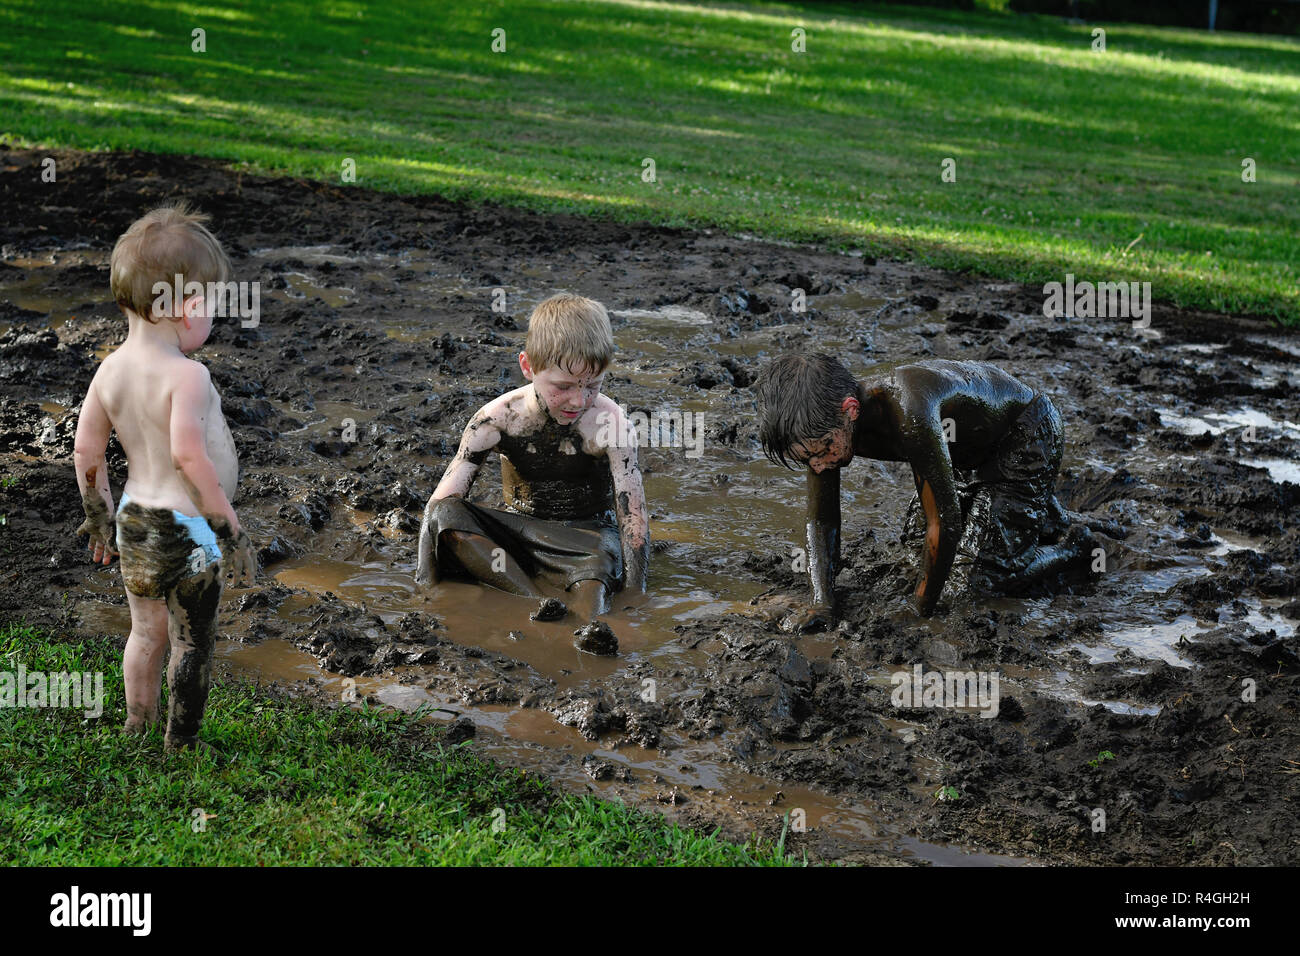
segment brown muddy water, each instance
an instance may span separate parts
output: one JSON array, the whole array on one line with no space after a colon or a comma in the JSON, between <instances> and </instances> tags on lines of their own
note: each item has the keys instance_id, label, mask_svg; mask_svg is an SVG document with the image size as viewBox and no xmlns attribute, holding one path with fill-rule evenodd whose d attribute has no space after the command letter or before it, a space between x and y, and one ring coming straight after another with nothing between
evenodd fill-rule
<instances>
[{"instance_id":1,"label":"brown muddy water","mask_svg":"<svg viewBox=\"0 0 1300 956\"><path fill-rule=\"evenodd\" d=\"M0 191L0 459L16 483L0 491L8 547L0 550L1 612L77 632L124 635L130 625L117 568L93 568L71 533L81 519L70 457L77 408L96 363L126 332L108 299L106 261L114 236L151 203L181 191L209 211L241 277L262 282L262 320L254 330L229 319L197 355L210 367L243 458L238 513L262 552L259 585L226 593L221 620L221 669L297 686L335 703L352 692L386 705L474 721L476 750L547 774L562 786L654 809L689 825L777 836L787 813L808 825L787 842L812 858L881 863L1295 863L1298 851L1296 702L1300 475L1300 348L1293 337L1258 322L1157 308L1150 330L1119 320L1046 320L1039 289L696 231L624 226L242 176L200 161L138 155L77 157L57 205L83 211L69 220L31 208L16 185L32 155L8 151ZM763 460L756 438L752 381L766 359L792 347L831 350L859 375L928 357L993 360L1054 400L1066 423L1068 445L1059 490L1067 506L1122 525L1097 574L1014 599L950 593L933 620L916 619L902 603L916 564L898 537L913 488L906 466L857 460L844 474L844 620L831 634L789 635L779 623L807 585L795 562L802 543L803 478ZM531 306L562 288L598 297L610 310L619 352L605 392L654 423L674 418L641 453L654 542L648 596L618 596L608 620L621 641L618 658L595 658L571 647L576 621L530 622L534 602L450 580L420 594L412 583L419 516L472 411L521 380L516 359ZM968 710L894 706L891 676L914 667L997 674L1002 706L993 720ZM501 505L495 461L481 473L473 497ZM110 462L116 495L126 472L114 442ZM806 291L807 312L792 311L793 289ZM500 288L508 311L490 308Z\"/></svg>"}]
</instances>

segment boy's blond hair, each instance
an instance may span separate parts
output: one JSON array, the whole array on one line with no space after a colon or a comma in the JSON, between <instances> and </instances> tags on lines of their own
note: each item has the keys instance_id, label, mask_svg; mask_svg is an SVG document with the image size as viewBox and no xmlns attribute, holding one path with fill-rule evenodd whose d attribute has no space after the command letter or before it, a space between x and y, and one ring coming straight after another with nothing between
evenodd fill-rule
<instances>
[{"instance_id":1,"label":"boy's blond hair","mask_svg":"<svg viewBox=\"0 0 1300 956\"><path fill-rule=\"evenodd\" d=\"M555 365L570 371L585 366L598 374L611 363L614 353L613 335L608 315L604 307L597 301L577 295L563 293L552 296L537 305L530 316L525 348L531 368L535 373Z\"/></svg>"},{"instance_id":2,"label":"boy's blond hair","mask_svg":"<svg viewBox=\"0 0 1300 956\"><path fill-rule=\"evenodd\" d=\"M181 276L182 287L191 282L206 283L227 281L231 271L229 259L218 241L205 226L209 216L195 212L185 201L153 209L137 220L119 237L112 252L110 270L110 286L117 305L151 322L157 322L160 317L153 315L154 287L159 281L173 287L177 275Z\"/></svg>"}]
</instances>

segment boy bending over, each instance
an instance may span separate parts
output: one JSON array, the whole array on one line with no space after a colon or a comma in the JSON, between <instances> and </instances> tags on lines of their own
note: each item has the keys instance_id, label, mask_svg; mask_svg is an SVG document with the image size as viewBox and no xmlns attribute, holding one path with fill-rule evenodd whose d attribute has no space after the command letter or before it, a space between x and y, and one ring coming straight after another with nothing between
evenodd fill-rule
<instances>
[{"instance_id":1,"label":"boy bending over","mask_svg":"<svg viewBox=\"0 0 1300 956\"><path fill-rule=\"evenodd\" d=\"M201 217L180 206L155 209L136 221L116 242L111 259L111 290L130 327L125 342L101 362L83 402L77 426L74 460L86 518L77 534L88 534L93 560L107 565L117 553L131 613L131 626L123 662L127 708L126 733L143 733L158 722L162 660L170 644L169 711L164 745L169 749L195 746L208 695L218 607L222 589L223 550L235 584L253 581L255 562L250 543L230 503L238 477L238 456L206 366L185 357L207 341L215 297L196 292L175 303L154 296L154 287L225 282L230 272L229 260ZM128 460L128 477L115 514L105 453L111 430L115 430Z\"/></svg>"},{"instance_id":2,"label":"boy bending over","mask_svg":"<svg viewBox=\"0 0 1300 956\"><path fill-rule=\"evenodd\" d=\"M608 609L610 595L622 586L645 592L649 550L648 523L634 432L617 405L600 391L615 349L607 312L597 301L563 293L538 304L531 315L524 349L518 363L528 383L484 405L468 422L457 453L426 505L418 549L417 584L433 584L445 573L464 573L487 585L521 595L540 596L543 588L564 591L582 616L590 620ZM500 454L505 512L464 500L480 467L492 450ZM564 605L551 601L556 617L566 613ZM606 640L615 642L605 627Z\"/></svg>"},{"instance_id":3,"label":"boy bending over","mask_svg":"<svg viewBox=\"0 0 1300 956\"><path fill-rule=\"evenodd\" d=\"M793 621L803 630L829 623L835 616L833 583L840 564L840 470L857 456L910 463L917 495L913 513L921 516L922 572L911 598L914 609L927 616L933 613L958 551L972 558L969 587L994 593L1013 591L1090 559L1094 542L1088 527L1077 525L1053 494L1064 446L1062 419L1050 400L998 368L985 363L936 360L898 367L891 373L858 383L834 357L820 353L784 355L771 362L760 381L761 439L766 456L789 467L789 461L807 464L809 568L814 602ZM957 471L972 479L958 484Z\"/></svg>"}]
</instances>

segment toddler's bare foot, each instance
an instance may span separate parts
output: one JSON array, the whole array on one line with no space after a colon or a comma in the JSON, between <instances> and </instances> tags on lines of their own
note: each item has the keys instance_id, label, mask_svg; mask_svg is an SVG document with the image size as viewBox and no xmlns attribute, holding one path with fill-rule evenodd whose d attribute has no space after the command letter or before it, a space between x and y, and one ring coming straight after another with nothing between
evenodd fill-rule
<instances>
[{"instance_id":1,"label":"toddler's bare foot","mask_svg":"<svg viewBox=\"0 0 1300 956\"><path fill-rule=\"evenodd\" d=\"M143 736L147 734L151 728L152 724L144 719L132 717L127 720L122 728L123 735L130 736Z\"/></svg>"},{"instance_id":2,"label":"toddler's bare foot","mask_svg":"<svg viewBox=\"0 0 1300 956\"><path fill-rule=\"evenodd\" d=\"M150 713L142 709L128 707L128 715L122 730L123 735L135 735L139 736L147 734L159 722L157 713Z\"/></svg>"},{"instance_id":3,"label":"toddler's bare foot","mask_svg":"<svg viewBox=\"0 0 1300 956\"><path fill-rule=\"evenodd\" d=\"M573 645L579 650L601 656L616 656L618 652L618 640L610 627L604 621L594 620L588 624L574 631L576 639Z\"/></svg>"}]
</instances>

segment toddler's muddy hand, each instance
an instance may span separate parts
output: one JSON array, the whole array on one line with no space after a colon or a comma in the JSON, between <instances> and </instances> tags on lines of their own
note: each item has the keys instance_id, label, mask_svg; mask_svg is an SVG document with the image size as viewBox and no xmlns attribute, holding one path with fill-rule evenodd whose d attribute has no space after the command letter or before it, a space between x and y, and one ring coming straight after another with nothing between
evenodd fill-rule
<instances>
[{"instance_id":1,"label":"toddler's muddy hand","mask_svg":"<svg viewBox=\"0 0 1300 956\"><path fill-rule=\"evenodd\" d=\"M93 540L89 543L88 547L92 554L92 559L94 563L106 565L111 564L114 557L118 556L118 552L106 543L100 540Z\"/></svg>"},{"instance_id":2,"label":"toddler's muddy hand","mask_svg":"<svg viewBox=\"0 0 1300 956\"><path fill-rule=\"evenodd\" d=\"M226 552L228 572L230 576L230 586L235 587L241 586L250 587L254 585L257 566L257 557L250 538L242 528L227 546Z\"/></svg>"},{"instance_id":3,"label":"toddler's muddy hand","mask_svg":"<svg viewBox=\"0 0 1300 956\"><path fill-rule=\"evenodd\" d=\"M103 522L96 517L87 517L77 529L76 535L89 535L88 548L92 555L92 560L96 563L108 565L117 554L112 545L114 537L111 531L105 528Z\"/></svg>"}]
</instances>

